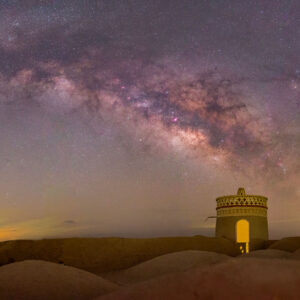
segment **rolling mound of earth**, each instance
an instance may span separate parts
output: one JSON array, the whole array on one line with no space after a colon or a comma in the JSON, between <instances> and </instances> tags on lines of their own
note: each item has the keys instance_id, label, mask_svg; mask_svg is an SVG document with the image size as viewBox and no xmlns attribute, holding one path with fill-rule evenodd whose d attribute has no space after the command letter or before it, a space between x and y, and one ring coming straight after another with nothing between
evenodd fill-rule
<instances>
[{"instance_id":1,"label":"rolling mound of earth","mask_svg":"<svg viewBox=\"0 0 300 300\"><path fill-rule=\"evenodd\" d=\"M166 274L185 271L197 267L204 267L218 263L222 262L230 258L229 256L212 252L191 250L186 251L178 252L163 255L155 258L125 270L117 272L110 274L102 275L106 278L117 283L124 285L138 282L143 281Z\"/></svg>"},{"instance_id":2,"label":"rolling mound of earth","mask_svg":"<svg viewBox=\"0 0 300 300\"><path fill-rule=\"evenodd\" d=\"M291 255L291 259L293 259L300 260L300 247L299 249L292 253Z\"/></svg>"},{"instance_id":3,"label":"rolling mound of earth","mask_svg":"<svg viewBox=\"0 0 300 300\"><path fill-rule=\"evenodd\" d=\"M131 300L144 299L146 300L159 299L185 300L190 299L224 299L237 300L244 299L269 300L273 299L282 300L298 300L300 293L300 262L294 260L280 259L272 259L252 258L244 259L234 258L218 264L204 268L195 268L188 271L166 275L161 277L129 286L107 295L97 298L99 300Z\"/></svg>"},{"instance_id":4,"label":"rolling mound of earth","mask_svg":"<svg viewBox=\"0 0 300 300\"><path fill-rule=\"evenodd\" d=\"M281 250L273 249L266 249L262 250L258 250L250 252L247 254L245 254L238 257L245 258L251 257L264 258L283 259L285 259L291 258L292 254L289 252Z\"/></svg>"},{"instance_id":5,"label":"rolling mound of earth","mask_svg":"<svg viewBox=\"0 0 300 300\"><path fill-rule=\"evenodd\" d=\"M300 237L287 237L289 238L284 238L273 243L269 246L269 249L275 249L292 252L297 251L295 250L300 249Z\"/></svg>"},{"instance_id":6,"label":"rolling mound of earth","mask_svg":"<svg viewBox=\"0 0 300 300\"><path fill-rule=\"evenodd\" d=\"M114 291L118 286L98 276L85 271L81 270L75 268L49 262L34 260L19 262L0 267L0 300L9 300L13 299L20 300L47 300L60 299L69 300L89 299Z\"/></svg>"},{"instance_id":7,"label":"rolling mound of earth","mask_svg":"<svg viewBox=\"0 0 300 300\"><path fill-rule=\"evenodd\" d=\"M35 241L31 240L24 240L8 241L0 243L0 265L4 265L13 262L22 261L32 259L61 263L88 271L97 274L129 268L140 263L161 255L174 252L189 250L211 251L226 254L234 257L240 253L236 244L224 238L218 238L199 236L193 237L173 237L151 238L83 238L49 239L39 240Z\"/></svg>"}]
</instances>

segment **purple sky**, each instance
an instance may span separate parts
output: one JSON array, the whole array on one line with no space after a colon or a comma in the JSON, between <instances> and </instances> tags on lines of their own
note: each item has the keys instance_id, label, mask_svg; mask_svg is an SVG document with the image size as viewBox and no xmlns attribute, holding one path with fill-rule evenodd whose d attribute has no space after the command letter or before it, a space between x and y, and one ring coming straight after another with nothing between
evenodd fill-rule
<instances>
[{"instance_id":1,"label":"purple sky","mask_svg":"<svg viewBox=\"0 0 300 300\"><path fill-rule=\"evenodd\" d=\"M238 187L244 186L248 194L262 194L269 198L269 225L271 238L300 234L300 38L300 3L296 0L226 1L173 0L83 1L0 1L0 239L33 238L73 236L140 236L213 234L214 219L204 221L207 216L215 215L215 197L236 193Z\"/></svg>"}]
</instances>

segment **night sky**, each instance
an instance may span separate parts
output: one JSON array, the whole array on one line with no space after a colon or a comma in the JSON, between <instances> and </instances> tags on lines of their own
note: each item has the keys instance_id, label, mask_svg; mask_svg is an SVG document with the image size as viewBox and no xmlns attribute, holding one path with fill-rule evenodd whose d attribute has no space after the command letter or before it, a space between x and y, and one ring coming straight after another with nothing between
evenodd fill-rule
<instances>
[{"instance_id":1,"label":"night sky","mask_svg":"<svg viewBox=\"0 0 300 300\"><path fill-rule=\"evenodd\" d=\"M244 186L248 194L261 194L269 197L269 229L271 238L300 235L300 2L296 0L242 0L238 1L196 0L132 0L32 1L0 0L0 240L31 238L83 236L108 236L139 237L174 235L214 234L215 218L205 221L206 217L215 215L216 197L227 194L235 194L239 186Z\"/></svg>"}]
</instances>

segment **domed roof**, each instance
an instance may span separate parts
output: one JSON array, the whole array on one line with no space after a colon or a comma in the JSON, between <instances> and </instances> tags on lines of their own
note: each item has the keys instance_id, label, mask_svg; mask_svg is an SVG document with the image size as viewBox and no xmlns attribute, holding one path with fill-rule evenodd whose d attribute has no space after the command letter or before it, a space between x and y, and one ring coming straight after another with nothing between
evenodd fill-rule
<instances>
[{"instance_id":1,"label":"domed roof","mask_svg":"<svg viewBox=\"0 0 300 300\"><path fill-rule=\"evenodd\" d=\"M241 186L238 190L237 195L242 196L247 195L245 193L245 189L242 187Z\"/></svg>"},{"instance_id":2,"label":"domed roof","mask_svg":"<svg viewBox=\"0 0 300 300\"><path fill-rule=\"evenodd\" d=\"M267 197L259 195L252 195L246 194L245 189L246 188L241 187L239 188L238 189L237 194L233 195L226 195L218 197L216 200L226 198L232 198L237 199L241 197L243 198L241 199L251 198L253 197L262 199L267 200Z\"/></svg>"}]
</instances>

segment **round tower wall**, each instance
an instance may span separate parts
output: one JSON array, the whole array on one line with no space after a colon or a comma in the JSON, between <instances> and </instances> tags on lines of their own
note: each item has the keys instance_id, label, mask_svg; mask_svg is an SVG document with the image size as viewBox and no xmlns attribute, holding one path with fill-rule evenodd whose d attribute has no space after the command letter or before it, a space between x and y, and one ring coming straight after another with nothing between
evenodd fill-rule
<instances>
[{"instance_id":1,"label":"round tower wall","mask_svg":"<svg viewBox=\"0 0 300 300\"><path fill-rule=\"evenodd\" d=\"M266 217L256 216L251 216L242 215L238 216L218 217L216 221L216 237L223 237L233 240L231 241L236 241L236 223L240 220L244 219L248 221L250 226L249 230L250 240L260 239L264 240L268 240L268 223Z\"/></svg>"}]
</instances>

